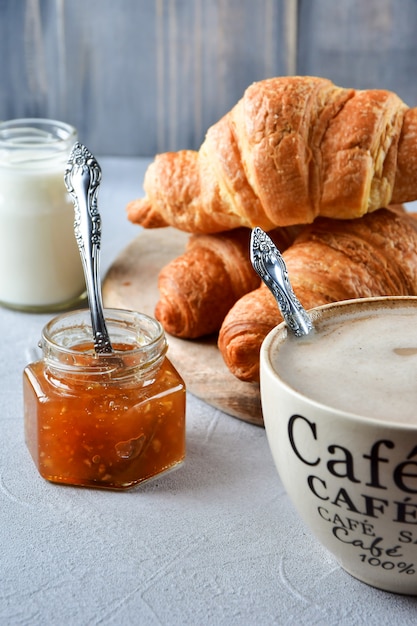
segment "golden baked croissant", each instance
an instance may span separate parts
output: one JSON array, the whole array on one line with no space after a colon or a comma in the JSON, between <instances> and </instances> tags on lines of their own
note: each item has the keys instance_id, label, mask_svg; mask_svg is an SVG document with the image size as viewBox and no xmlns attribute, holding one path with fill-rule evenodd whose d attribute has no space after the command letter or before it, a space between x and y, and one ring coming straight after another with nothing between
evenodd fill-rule
<instances>
[{"instance_id":1,"label":"golden baked croissant","mask_svg":"<svg viewBox=\"0 0 417 626\"><path fill-rule=\"evenodd\" d=\"M388 295L417 295L417 220L410 214L392 209L383 209L355 220L335 220L320 218L312 225L305 228L295 241L283 254L294 291L306 310L330 302L354 298ZM274 298L268 288L263 284L259 288L242 297L232 308L226 316L219 333L218 345L227 366L234 375L244 381L257 381L259 377L259 353L262 342L266 335L282 318Z\"/></svg>"},{"instance_id":2,"label":"golden baked croissant","mask_svg":"<svg viewBox=\"0 0 417 626\"><path fill-rule=\"evenodd\" d=\"M339 88L325 78L298 76L273 78L252 84L232 110L210 128L199 151L186 150L159 154L148 168L144 179L145 198L133 201L127 206L128 218L146 228L170 226L193 233L212 233L244 226L248 227L259 226L266 230L279 226L311 223L318 216L346 219L355 218L392 203L399 203L417 200L417 109L409 109L395 93L382 90L359 90Z\"/></svg>"},{"instance_id":3,"label":"golden baked croissant","mask_svg":"<svg viewBox=\"0 0 417 626\"><path fill-rule=\"evenodd\" d=\"M185 252L165 266L159 274L158 283L160 298L155 308L155 316L161 323L166 331L172 335L184 338L196 338L218 331L227 312L240 297L259 286L260 280L250 262L249 251L250 229L240 228L228 232L209 235L194 235L190 237ZM292 243L299 228L295 227L274 229L271 234L280 249L284 250Z\"/></svg>"}]
</instances>

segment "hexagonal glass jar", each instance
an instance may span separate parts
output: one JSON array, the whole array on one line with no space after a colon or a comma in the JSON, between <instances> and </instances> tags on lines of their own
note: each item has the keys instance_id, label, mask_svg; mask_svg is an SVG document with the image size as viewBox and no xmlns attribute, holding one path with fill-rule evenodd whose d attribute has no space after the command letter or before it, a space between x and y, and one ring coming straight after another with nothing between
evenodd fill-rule
<instances>
[{"instance_id":1,"label":"hexagonal glass jar","mask_svg":"<svg viewBox=\"0 0 417 626\"><path fill-rule=\"evenodd\" d=\"M185 455L185 386L183 380L166 356L167 345L164 332L158 321L143 314L123 310L105 309L105 316L114 352L109 355L97 355L93 348L90 314L88 310L69 312L54 318L43 329L40 345L44 358L27 366L23 375L25 435L27 445L40 474L49 481L80 486L116 489L126 489L174 468L183 462Z\"/></svg>"}]
</instances>

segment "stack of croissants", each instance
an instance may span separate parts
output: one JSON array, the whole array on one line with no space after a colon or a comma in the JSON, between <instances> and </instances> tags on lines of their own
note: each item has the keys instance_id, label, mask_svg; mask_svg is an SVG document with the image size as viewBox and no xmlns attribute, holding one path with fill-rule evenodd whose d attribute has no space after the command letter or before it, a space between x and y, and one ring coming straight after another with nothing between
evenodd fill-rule
<instances>
[{"instance_id":1,"label":"stack of croissants","mask_svg":"<svg viewBox=\"0 0 417 626\"><path fill-rule=\"evenodd\" d=\"M199 151L185 150L157 155L147 170L144 183L145 197L131 202L127 208L129 220L146 228L172 227L191 233L186 251L161 270L158 284L160 297L154 313L169 334L189 340L218 332L218 346L229 370L239 379L250 382L259 381L259 350L265 335L282 319L274 297L252 268L249 256L250 230L257 225L266 231L283 254L294 292L306 309L341 300L386 295L417 295L417 218L402 207L403 203L417 200L417 108L410 108L394 93L383 90L359 90L340 88L325 78L296 76L272 78L252 84L232 110L210 128Z\"/></svg>"}]
</instances>

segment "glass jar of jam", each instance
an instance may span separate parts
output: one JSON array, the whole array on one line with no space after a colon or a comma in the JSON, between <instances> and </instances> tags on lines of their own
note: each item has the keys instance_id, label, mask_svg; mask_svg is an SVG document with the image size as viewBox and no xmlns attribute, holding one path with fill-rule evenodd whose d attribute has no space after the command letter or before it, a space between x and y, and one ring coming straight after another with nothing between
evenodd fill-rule
<instances>
[{"instance_id":1,"label":"glass jar of jam","mask_svg":"<svg viewBox=\"0 0 417 626\"><path fill-rule=\"evenodd\" d=\"M24 371L24 411L26 443L40 474L49 481L80 486L116 489L126 489L174 468L183 462L185 455L185 384L166 356L167 345L164 331L158 321L143 314L123 310L105 309L105 316L113 348L113 354L98 355L94 352L89 310L68 312L53 319L43 329L40 345L44 358L27 366Z\"/></svg>"}]
</instances>

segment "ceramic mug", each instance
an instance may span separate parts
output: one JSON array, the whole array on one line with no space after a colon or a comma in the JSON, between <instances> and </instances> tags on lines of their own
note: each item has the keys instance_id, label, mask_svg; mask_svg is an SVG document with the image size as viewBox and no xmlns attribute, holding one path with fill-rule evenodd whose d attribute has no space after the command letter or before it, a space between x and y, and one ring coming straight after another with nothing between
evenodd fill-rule
<instances>
[{"instance_id":1,"label":"ceramic mug","mask_svg":"<svg viewBox=\"0 0 417 626\"><path fill-rule=\"evenodd\" d=\"M358 579L377 588L398 593L417 595L417 403L411 396L408 422L403 420L403 410L396 415L396 393L389 390L389 381L382 379L383 356L379 355L371 365L375 375L358 374L359 378L350 390L350 396L355 398L354 410L345 397L335 409L332 401L314 398L315 381L308 392L303 391L301 377L305 376L303 351L289 367L293 369L291 380L286 375L288 349L295 346L296 338L287 336L287 325L282 323L270 332L263 342L260 355L261 397L264 422L269 445L282 482L290 498L306 524L321 543L330 551L345 570ZM343 302L319 307L311 312L316 331L309 343L319 345L323 329L330 328L333 323L349 325L349 331L355 326L356 339L348 338L354 352L361 353L369 339L368 333L355 322L366 318L372 324L386 313L393 314L392 322L404 339L397 348L389 346L396 358L388 356L389 366L394 362L406 368L406 378L412 371L410 389L417 389L417 329L417 297L386 297ZM333 362L325 356L333 348L331 343L318 353L318 379L332 375L337 383L329 381L330 395L339 400L338 390L344 386L348 368L356 369L342 357L332 354ZM387 406L388 414L381 417L383 409L368 408L373 396L372 376L386 386L388 401L381 402ZM378 348L392 333L388 332L376 339ZM409 394L401 392L401 400Z\"/></svg>"}]
</instances>

